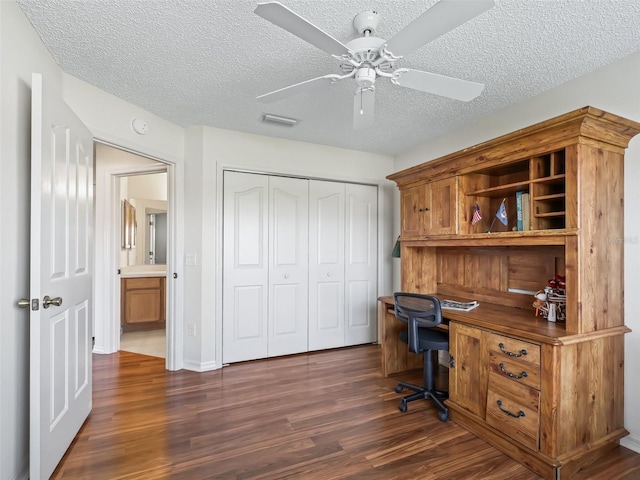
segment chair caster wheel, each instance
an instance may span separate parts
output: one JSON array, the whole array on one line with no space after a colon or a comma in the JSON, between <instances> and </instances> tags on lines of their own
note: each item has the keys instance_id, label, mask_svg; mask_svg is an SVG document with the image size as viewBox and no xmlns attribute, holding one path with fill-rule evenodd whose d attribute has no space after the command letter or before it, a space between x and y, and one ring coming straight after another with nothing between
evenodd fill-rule
<instances>
[{"instance_id":1,"label":"chair caster wheel","mask_svg":"<svg viewBox=\"0 0 640 480\"><path fill-rule=\"evenodd\" d=\"M402 392L403 391L403 387L399 385L398 384L395 388L395 392L398 393Z\"/></svg>"},{"instance_id":2,"label":"chair caster wheel","mask_svg":"<svg viewBox=\"0 0 640 480\"><path fill-rule=\"evenodd\" d=\"M445 422L447 421L448 417L448 412L444 412L440 411L439 413L438 411L438 417L440 421Z\"/></svg>"},{"instance_id":3,"label":"chair caster wheel","mask_svg":"<svg viewBox=\"0 0 640 480\"><path fill-rule=\"evenodd\" d=\"M401 402L398 408L403 413L405 413L407 410L407 404L405 402Z\"/></svg>"}]
</instances>

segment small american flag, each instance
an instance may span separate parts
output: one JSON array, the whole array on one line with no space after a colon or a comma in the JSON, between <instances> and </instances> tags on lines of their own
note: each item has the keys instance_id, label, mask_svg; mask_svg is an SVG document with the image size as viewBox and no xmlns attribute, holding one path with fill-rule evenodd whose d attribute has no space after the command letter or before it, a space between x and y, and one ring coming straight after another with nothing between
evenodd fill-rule
<instances>
[{"instance_id":1,"label":"small american flag","mask_svg":"<svg viewBox=\"0 0 640 480\"><path fill-rule=\"evenodd\" d=\"M474 225L480 221L482 219L482 215L480 207L478 203L476 202L471 224Z\"/></svg>"}]
</instances>

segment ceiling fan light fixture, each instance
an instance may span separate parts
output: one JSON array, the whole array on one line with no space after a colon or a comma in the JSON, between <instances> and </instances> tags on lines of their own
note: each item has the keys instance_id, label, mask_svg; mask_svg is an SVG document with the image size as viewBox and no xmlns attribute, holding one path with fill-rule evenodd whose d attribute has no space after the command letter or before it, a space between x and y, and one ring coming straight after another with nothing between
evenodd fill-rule
<instances>
[{"instance_id":1,"label":"ceiling fan light fixture","mask_svg":"<svg viewBox=\"0 0 640 480\"><path fill-rule=\"evenodd\" d=\"M271 123L291 127L297 124L299 120L274 114L264 113L261 120L264 123Z\"/></svg>"},{"instance_id":2,"label":"ceiling fan light fixture","mask_svg":"<svg viewBox=\"0 0 640 480\"><path fill-rule=\"evenodd\" d=\"M376 73L374 69L368 66L364 66L357 69L355 76L355 81L359 88L366 88L370 87L375 84L376 77Z\"/></svg>"}]
</instances>

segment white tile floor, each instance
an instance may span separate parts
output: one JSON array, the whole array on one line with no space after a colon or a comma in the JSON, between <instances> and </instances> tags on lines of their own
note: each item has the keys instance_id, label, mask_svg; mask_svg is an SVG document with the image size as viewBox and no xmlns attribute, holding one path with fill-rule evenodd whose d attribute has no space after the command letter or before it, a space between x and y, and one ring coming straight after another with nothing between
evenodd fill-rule
<instances>
[{"instance_id":1,"label":"white tile floor","mask_svg":"<svg viewBox=\"0 0 640 480\"><path fill-rule=\"evenodd\" d=\"M130 332L122 334L120 340L120 350L130 352L142 354L157 357L166 358L166 341L165 330L149 330L151 331Z\"/></svg>"}]
</instances>

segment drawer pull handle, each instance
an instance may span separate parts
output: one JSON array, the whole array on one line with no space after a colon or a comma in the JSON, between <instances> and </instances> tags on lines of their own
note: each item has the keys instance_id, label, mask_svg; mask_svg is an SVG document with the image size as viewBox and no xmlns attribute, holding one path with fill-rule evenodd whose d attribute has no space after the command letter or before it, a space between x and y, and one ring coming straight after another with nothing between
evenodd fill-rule
<instances>
[{"instance_id":1,"label":"drawer pull handle","mask_svg":"<svg viewBox=\"0 0 640 480\"><path fill-rule=\"evenodd\" d=\"M526 356L528 352L524 349L523 349L518 353L509 352L505 350L504 345L503 343L499 343L499 347L502 352L512 357L517 357Z\"/></svg>"},{"instance_id":2,"label":"drawer pull handle","mask_svg":"<svg viewBox=\"0 0 640 480\"><path fill-rule=\"evenodd\" d=\"M497 404L500 410L504 413L514 418L524 417L525 416L525 412L521 410L516 414L513 413L508 410L504 409L502 406L502 402L501 400L497 400Z\"/></svg>"},{"instance_id":3,"label":"drawer pull handle","mask_svg":"<svg viewBox=\"0 0 640 480\"><path fill-rule=\"evenodd\" d=\"M519 374L512 373L507 371L503 363L500 363L499 366L502 372L510 378L519 379L528 377L527 371L523 371Z\"/></svg>"}]
</instances>

